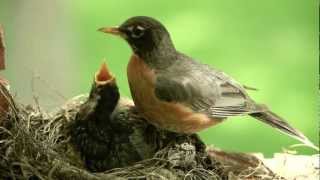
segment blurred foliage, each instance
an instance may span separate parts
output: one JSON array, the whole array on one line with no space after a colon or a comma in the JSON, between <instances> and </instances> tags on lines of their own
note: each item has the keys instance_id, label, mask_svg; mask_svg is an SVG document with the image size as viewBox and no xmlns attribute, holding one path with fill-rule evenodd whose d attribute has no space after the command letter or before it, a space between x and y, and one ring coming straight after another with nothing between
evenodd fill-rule
<instances>
[{"instance_id":1,"label":"blurred foliage","mask_svg":"<svg viewBox=\"0 0 320 180\"><path fill-rule=\"evenodd\" d=\"M259 102L266 104L277 113L286 118L293 126L298 128L306 134L313 142L318 143L318 94L317 86L319 66L318 61L318 1L308 0L273 0L263 1L249 0L233 1L211 0L194 1L190 0L180 1L150 1L146 0L136 1L115 0L105 1L66 1L60 0L52 1L30 0L26 2L20 1L0 0L0 22L6 27L9 62L6 75L16 89L17 94L32 96L22 92L26 91L25 85L21 86L20 77L26 71L25 67L19 69L23 63L17 52L27 59L32 51L35 58L27 60L28 68L39 72L39 76L48 80L51 86L55 87L66 96L70 97L89 90L93 74L104 57L116 76L123 96L130 96L126 75L126 67L131 51L125 41L95 31L100 27L118 25L130 16L143 15L155 17L164 23L170 32L177 49L205 63L224 71L245 85L256 87L259 91L250 91L250 95ZM235 117L215 127L210 128L200 133L203 139L208 143L225 149L248 152L262 152L269 155L298 142L249 117ZM304 153L316 153L306 148L299 148L298 151ZM41 52L46 53L41 60L38 60ZM68 52L68 57L63 57L61 52ZM49 55L44 48L51 48Z\"/></svg>"}]
</instances>

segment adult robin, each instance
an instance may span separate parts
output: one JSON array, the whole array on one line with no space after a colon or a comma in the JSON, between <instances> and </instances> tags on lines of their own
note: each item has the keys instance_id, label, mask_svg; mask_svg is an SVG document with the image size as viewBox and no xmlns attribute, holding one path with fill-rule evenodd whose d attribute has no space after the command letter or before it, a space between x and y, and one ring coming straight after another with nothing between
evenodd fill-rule
<instances>
[{"instance_id":1,"label":"adult robin","mask_svg":"<svg viewBox=\"0 0 320 180\"><path fill-rule=\"evenodd\" d=\"M249 115L281 131L306 144L316 148L301 132L291 126L282 118L268 109L265 105L258 104L250 98L246 91L245 87L223 72L196 61L192 58L176 50L169 33L165 27L157 20L150 17L142 16L137 16L128 19L118 27L114 27L100 28L99 31L116 35L121 37L126 40L132 49L133 53L127 68L127 74L132 97L137 108L150 123L158 127L172 131L182 133L194 133L224 121L228 117L243 115Z\"/></svg>"}]
</instances>

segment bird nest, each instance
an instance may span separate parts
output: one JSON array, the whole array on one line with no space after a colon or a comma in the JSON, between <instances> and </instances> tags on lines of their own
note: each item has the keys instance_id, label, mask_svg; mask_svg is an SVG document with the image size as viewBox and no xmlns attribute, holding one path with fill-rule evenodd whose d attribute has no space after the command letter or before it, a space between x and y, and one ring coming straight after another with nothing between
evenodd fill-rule
<instances>
[{"instance_id":1,"label":"bird nest","mask_svg":"<svg viewBox=\"0 0 320 180\"><path fill-rule=\"evenodd\" d=\"M250 177L272 179L276 176L264 166L258 162L253 163L252 159L245 156L236 156L241 157L242 165L237 164L237 160L226 166L232 158L226 161L227 155L212 149L211 156L204 152L197 152L195 146L203 146L202 142L196 137L178 137L171 142L164 145L162 149L157 149L151 158L145 159L126 166L117 167L101 172L90 172L86 167L80 154L70 141L70 125L72 125L81 106L87 97L81 97L72 100L55 113L48 113L42 112L39 106L32 107L30 106L17 105L11 99L9 102L11 108L8 114L7 118L3 119L0 128L0 178L3 179L103 179L230 179L235 178L246 179ZM229 165L233 163L233 167Z\"/></svg>"}]
</instances>

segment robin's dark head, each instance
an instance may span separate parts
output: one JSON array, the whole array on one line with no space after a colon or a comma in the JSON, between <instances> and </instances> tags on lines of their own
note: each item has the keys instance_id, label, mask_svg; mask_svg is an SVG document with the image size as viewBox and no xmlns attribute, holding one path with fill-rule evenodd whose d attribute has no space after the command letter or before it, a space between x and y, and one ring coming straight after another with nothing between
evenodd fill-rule
<instances>
[{"instance_id":1,"label":"robin's dark head","mask_svg":"<svg viewBox=\"0 0 320 180\"><path fill-rule=\"evenodd\" d=\"M142 16L138 16L127 19L123 24L122 23L119 27L103 28L98 29L103 32L118 35L126 40L129 44L135 53L141 56L154 53L170 53L171 51L175 51L175 49L168 32L164 26L157 20L150 17Z\"/></svg>"}]
</instances>

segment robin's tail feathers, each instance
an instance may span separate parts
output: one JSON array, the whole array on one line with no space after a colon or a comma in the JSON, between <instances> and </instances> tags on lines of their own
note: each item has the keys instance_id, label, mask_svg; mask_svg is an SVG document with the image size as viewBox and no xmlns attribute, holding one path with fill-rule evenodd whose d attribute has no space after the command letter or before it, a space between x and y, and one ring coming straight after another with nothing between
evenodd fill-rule
<instances>
[{"instance_id":1,"label":"robin's tail feathers","mask_svg":"<svg viewBox=\"0 0 320 180\"><path fill-rule=\"evenodd\" d=\"M270 111L264 111L266 112L261 112L249 114L253 117L271 126L276 128L281 132L286 134L298 140L308 146L319 151L319 147L315 146L311 141L298 130L289 125L286 121L274 113Z\"/></svg>"}]
</instances>

